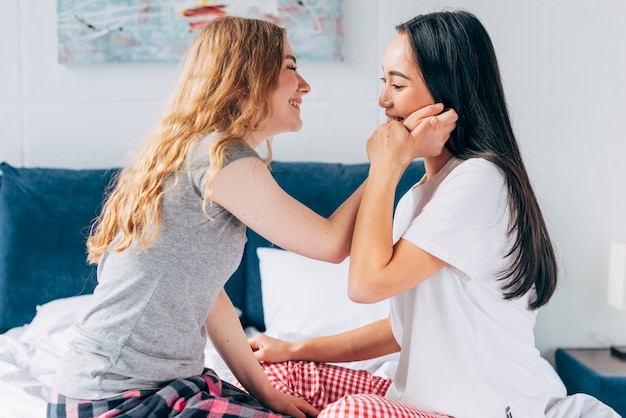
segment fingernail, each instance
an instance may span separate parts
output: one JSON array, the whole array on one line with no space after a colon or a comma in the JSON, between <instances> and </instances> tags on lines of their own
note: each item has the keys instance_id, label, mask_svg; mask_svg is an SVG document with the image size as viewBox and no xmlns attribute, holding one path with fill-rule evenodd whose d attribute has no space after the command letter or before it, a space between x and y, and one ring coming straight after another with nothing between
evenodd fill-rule
<instances>
[{"instance_id":1,"label":"fingernail","mask_svg":"<svg viewBox=\"0 0 626 418\"><path fill-rule=\"evenodd\" d=\"M437 123L437 119L436 117L431 117L433 118L430 118L429 123L432 127L433 126Z\"/></svg>"}]
</instances>

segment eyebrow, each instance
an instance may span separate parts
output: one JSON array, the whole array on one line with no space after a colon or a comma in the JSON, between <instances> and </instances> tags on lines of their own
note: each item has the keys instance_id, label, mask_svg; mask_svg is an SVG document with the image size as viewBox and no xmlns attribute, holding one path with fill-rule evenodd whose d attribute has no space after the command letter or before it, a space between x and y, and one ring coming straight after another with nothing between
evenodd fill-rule
<instances>
[{"instance_id":1,"label":"eyebrow","mask_svg":"<svg viewBox=\"0 0 626 418\"><path fill-rule=\"evenodd\" d=\"M411 78L403 73L399 71L389 71L387 74L391 76L396 76L404 78L404 79L411 80ZM383 69L383 74L384 72L384 67Z\"/></svg>"},{"instance_id":2,"label":"eyebrow","mask_svg":"<svg viewBox=\"0 0 626 418\"><path fill-rule=\"evenodd\" d=\"M295 56L287 54L286 56L285 54L285 59L290 59L297 63L297 60Z\"/></svg>"}]
</instances>

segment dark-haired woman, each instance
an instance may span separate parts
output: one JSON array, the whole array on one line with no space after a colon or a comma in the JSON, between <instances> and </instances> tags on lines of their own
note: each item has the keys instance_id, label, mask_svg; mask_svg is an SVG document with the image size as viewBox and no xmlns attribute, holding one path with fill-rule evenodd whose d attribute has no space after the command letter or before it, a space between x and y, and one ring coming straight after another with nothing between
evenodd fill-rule
<instances>
[{"instance_id":1,"label":"dark-haired woman","mask_svg":"<svg viewBox=\"0 0 626 418\"><path fill-rule=\"evenodd\" d=\"M542 417L553 391L533 335L537 309L549 302L557 282L557 265L551 241L523 162L509 118L494 49L485 28L474 15L463 11L424 14L401 24L383 59L383 85L379 101L390 121L374 132L367 145L371 167L355 225L350 259L349 294L352 300L367 304L391 298L391 315L386 319L343 334L290 343L259 335L250 340L258 359L270 362L305 360L317 362L336 362L362 360L400 351L399 365L393 381L387 386L373 375L357 390L347 388L355 381L350 371L331 373L343 376L328 387L343 387L345 396L325 407L320 416L356 416L367 411L376 411L372 416L419 417L424 409L452 417L529 418ZM425 157L426 175L400 200L394 216L394 188L414 155L412 142L401 121L415 110L437 102L456 110L460 118L442 153ZM304 362L286 364L293 370L311 366ZM328 375L321 364L316 366L320 376Z\"/></svg>"}]
</instances>

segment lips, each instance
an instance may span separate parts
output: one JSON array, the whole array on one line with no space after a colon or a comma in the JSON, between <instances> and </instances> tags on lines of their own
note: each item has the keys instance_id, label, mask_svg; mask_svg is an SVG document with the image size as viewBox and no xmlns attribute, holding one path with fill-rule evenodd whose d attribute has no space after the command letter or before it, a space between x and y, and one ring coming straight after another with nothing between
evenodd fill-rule
<instances>
[{"instance_id":1,"label":"lips","mask_svg":"<svg viewBox=\"0 0 626 418\"><path fill-rule=\"evenodd\" d=\"M387 118L387 122L393 121L395 121L393 120L402 122L404 119L404 117L398 117L387 115L386 114Z\"/></svg>"}]
</instances>

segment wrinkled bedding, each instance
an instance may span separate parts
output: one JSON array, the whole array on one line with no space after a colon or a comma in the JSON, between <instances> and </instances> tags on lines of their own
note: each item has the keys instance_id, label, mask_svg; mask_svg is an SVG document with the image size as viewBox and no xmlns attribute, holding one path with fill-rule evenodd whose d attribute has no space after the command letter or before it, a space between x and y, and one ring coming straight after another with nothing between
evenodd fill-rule
<instances>
[{"instance_id":1,"label":"wrinkled bedding","mask_svg":"<svg viewBox=\"0 0 626 418\"><path fill-rule=\"evenodd\" d=\"M41 418L46 416L46 403L54 373L65 350L74 333L73 325L89 306L92 294L55 300L38 307L36 316L31 323L20 327L13 328L0 336L0 418ZM551 366L545 361L546 373L553 380L555 396L546 415L547 418L620 418L617 414L605 405L586 395L565 396L565 389ZM366 369L373 373L383 377L390 377L394 375L397 362L397 355L390 355L373 360L341 364L356 369ZM234 384L234 377L209 342L205 348L206 366L212 368L224 380ZM273 335L284 339L296 339L302 337L294 333L288 335ZM246 334L250 336L258 332L254 327L247 327Z\"/></svg>"},{"instance_id":2,"label":"wrinkled bedding","mask_svg":"<svg viewBox=\"0 0 626 418\"><path fill-rule=\"evenodd\" d=\"M31 323L20 327L13 328L0 336L0 418L40 418L46 416L46 401L48 397L53 376L62 356L74 334L73 325L82 315L89 305L92 294L54 300L37 308L37 314ZM395 371L396 356L387 356L377 360L349 363L350 367L367 369L385 377L392 375ZM234 377L214 348L208 341L205 350L205 365L215 371L224 380L234 384ZM249 337L258 332L254 327L247 327L246 333ZM293 334L276 337L291 338L298 338Z\"/></svg>"}]
</instances>

